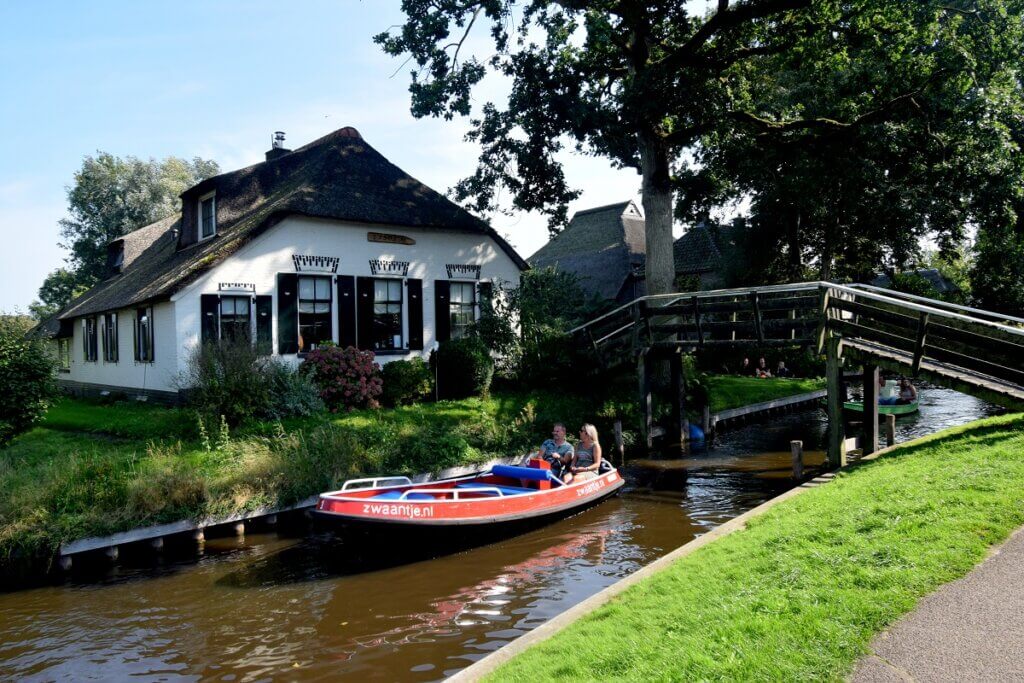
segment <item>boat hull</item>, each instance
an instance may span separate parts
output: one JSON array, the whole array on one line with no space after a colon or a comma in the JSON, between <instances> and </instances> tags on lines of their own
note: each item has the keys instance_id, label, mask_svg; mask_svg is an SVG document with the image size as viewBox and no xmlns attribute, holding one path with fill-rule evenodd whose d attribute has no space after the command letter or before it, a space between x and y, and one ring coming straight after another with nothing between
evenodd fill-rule
<instances>
[{"instance_id":1,"label":"boat hull","mask_svg":"<svg viewBox=\"0 0 1024 683\"><path fill-rule=\"evenodd\" d=\"M377 501L372 498L348 499L342 496L323 495L313 514L318 524L329 528L337 534L350 539L371 538L375 541L385 538L392 542L436 545L439 552L456 547L468 547L513 536L578 513L617 494L625 483L617 471L613 470L589 481L530 494L468 500L394 501ZM416 487L403 487L415 492ZM434 482L434 487L445 482Z\"/></svg>"},{"instance_id":2,"label":"boat hull","mask_svg":"<svg viewBox=\"0 0 1024 683\"><path fill-rule=\"evenodd\" d=\"M898 416L916 413L919 409L919 404L916 402L909 404L879 404L879 414L882 415L892 414ZM863 403L858 401L844 402L844 410L848 412L862 414L864 411Z\"/></svg>"}]
</instances>

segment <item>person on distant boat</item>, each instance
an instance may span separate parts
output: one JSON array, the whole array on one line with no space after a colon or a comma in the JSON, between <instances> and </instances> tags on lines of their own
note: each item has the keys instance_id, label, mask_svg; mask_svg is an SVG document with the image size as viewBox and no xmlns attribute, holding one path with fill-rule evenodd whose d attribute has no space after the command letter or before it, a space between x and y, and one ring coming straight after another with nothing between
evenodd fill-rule
<instances>
[{"instance_id":1,"label":"person on distant boat","mask_svg":"<svg viewBox=\"0 0 1024 683\"><path fill-rule=\"evenodd\" d=\"M566 483L573 481L584 481L596 478L602 461L602 449L598 441L598 434L594 425L588 423L583 425L580 431L580 440L577 446L568 472L564 479Z\"/></svg>"},{"instance_id":2,"label":"person on distant boat","mask_svg":"<svg viewBox=\"0 0 1024 683\"><path fill-rule=\"evenodd\" d=\"M793 375L792 371L785 366L785 362L783 360L779 360L775 374L776 377L785 378L791 378Z\"/></svg>"},{"instance_id":3,"label":"person on distant boat","mask_svg":"<svg viewBox=\"0 0 1024 683\"><path fill-rule=\"evenodd\" d=\"M896 402L898 404L905 405L915 403L919 397L916 389L908 379L903 378L900 383L899 397Z\"/></svg>"},{"instance_id":4,"label":"person on distant boat","mask_svg":"<svg viewBox=\"0 0 1024 683\"><path fill-rule=\"evenodd\" d=\"M574 448L566 439L566 428L561 422L553 424L552 438L544 441L536 455L540 459L551 463L553 473L560 478L571 463L574 455Z\"/></svg>"},{"instance_id":5,"label":"person on distant boat","mask_svg":"<svg viewBox=\"0 0 1024 683\"><path fill-rule=\"evenodd\" d=\"M891 387L883 376L879 373L878 387L879 405L892 405L896 404L898 397L893 387Z\"/></svg>"},{"instance_id":6,"label":"person on distant boat","mask_svg":"<svg viewBox=\"0 0 1024 683\"><path fill-rule=\"evenodd\" d=\"M760 357L758 365L755 371L755 376L761 378L771 378L772 374L768 366L765 357Z\"/></svg>"},{"instance_id":7,"label":"person on distant boat","mask_svg":"<svg viewBox=\"0 0 1024 683\"><path fill-rule=\"evenodd\" d=\"M739 371L739 376L750 376L754 373L750 361L748 357L744 357L742 360Z\"/></svg>"}]
</instances>

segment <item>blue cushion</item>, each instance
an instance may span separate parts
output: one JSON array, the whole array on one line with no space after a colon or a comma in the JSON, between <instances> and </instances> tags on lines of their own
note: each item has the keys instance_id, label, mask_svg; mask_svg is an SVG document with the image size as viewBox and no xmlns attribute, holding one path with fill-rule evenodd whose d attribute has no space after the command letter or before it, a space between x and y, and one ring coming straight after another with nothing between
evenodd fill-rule
<instances>
[{"instance_id":1,"label":"blue cushion","mask_svg":"<svg viewBox=\"0 0 1024 683\"><path fill-rule=\"evenodd\" d=\"M504 465L496 465L492 468L491 473L498 476L535 481L547 481L552 479L551 471L528 467Z\"/></svg>"},{"instance_id":2,"label":"blue cushion","mask_svg":"<svg viewBox=\"0 0 1024 683\"><path fill-rule=\"evenodd\" d=\"M402 497L402 491L388 491L371 497L371 499L378 500L396 500ZM405 500L433 500L436 498L432 495L423 493L417 493L413 492L408 494L405 498Z\"/></svg>"},{"instance_id":3,"label":"blue cushion","mask_svg":"<svg viewBox=\"0 0 1024 683\"><path fill-rule=\"evenodd\" d=\"M463 489L477 489L482 488L497 489L506 495L516 495L524 493L530 493L535 492L535 489L520 487L502 486L480 482L464 482L456 485L456 488Z\"/></svg>"}]
</instances>

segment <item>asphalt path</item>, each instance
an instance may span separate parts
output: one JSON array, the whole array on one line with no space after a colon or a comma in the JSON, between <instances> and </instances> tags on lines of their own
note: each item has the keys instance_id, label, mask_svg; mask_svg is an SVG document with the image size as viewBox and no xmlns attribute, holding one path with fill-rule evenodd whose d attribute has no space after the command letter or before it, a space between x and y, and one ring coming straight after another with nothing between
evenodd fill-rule
<instances>
[{"instance_id":1,"label":"asphalt path","mask_svg":"<svg viewBox=\"0 0 1024 683\"><path fill-rule=\"evenodd\" d=\"M860 661L850 680L856 683L877 683L897 681L1024 681L1024 528L1020 530L963 578L945 585L919 603L915 610L873 640L870 647L872 653Z\"/></svg>"}]
</instances>

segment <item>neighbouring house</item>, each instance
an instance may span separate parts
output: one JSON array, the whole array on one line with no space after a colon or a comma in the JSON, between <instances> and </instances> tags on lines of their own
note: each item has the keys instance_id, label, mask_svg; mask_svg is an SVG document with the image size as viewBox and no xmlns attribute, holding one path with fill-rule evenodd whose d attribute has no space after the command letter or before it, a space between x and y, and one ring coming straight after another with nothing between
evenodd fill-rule
<instances>
[{"instance_id":1,"label":"neighbouring house","mask_svg":"<svg viewBox=\"0 0 1024 683\"><path fill-rule=\"evenodd\" d=\"M905 274L914 274L920 277L933 287L936 293L941 296L955 294L960 291L959 287L947 278L935 268L921 268L913 270L904 271ZM874 286L884 288L892 288L893 282L891 274L885 273L879 273L869 284Z\"/></svg>"},{"instance_id":2,"label":"neighbouring house","mask_svg":"<svg viewBox=\"0 0 1024 683\"><path fill-rule=\"evenodd\" d=\"M710 290L728 287L728 266L732 259L731 253L735 246L735 227L699 222L674 242L674 256L677 281L686 289Z\"/></svg>"},{"instance_id":3,"label":"neighbouring house","mask_svg":"<svg viewBox=\"0 0 1024 683\"><path fill-rule=\"evenodd\" d=\"M343 128L293 151L283 148L283 135L277 136L264 162L205 180L182 194L181 213L134 231L108 244L109 277L37 329L37 334L55 339L61 366L60 383L73 393L123 392L166 400L178 399L177 382L193 349L202 342L246 339L269 354L297 364L305 354L327 341L374 351L380 363L426 355L436 342L463 335L479 314L481 297L490 296L495 282L516 286L527 263L488 225L390 163L352 128Z\"/></svg>"},{"instance_id":4,"label":"neighbouring house","mask_svg":"<svg viewBox=\"0 0 1024 683\"><path fill-rule=\"evenodd\" d=\"M529 263L536 268L553 268L574 273L585 291L601 299L622 304L646 294L645 270L646 262L645 224L642 211L636 202L627 201L576 212L568 226L528 259ZM714 225L700 222L674 241L673 249L677 286L687 289L713 289L727 286L727 270L735 246L735 229L731 226Z\"/></svg>"},{"instance_id":5,"label":"neighbouring house","mask_svg":"<svg viewBox=\"0 0 1024 683\"><path fill-rule=\"evenodd\" d=\"M552 267L557 270L575 273L583 290L601 299L624 303L646 294L644 269L646 257L644 217L639 207L633 200L580 211L574 214L568 226L528 259L529 263L536 268Z\"/></svg>"}]
</instances>

